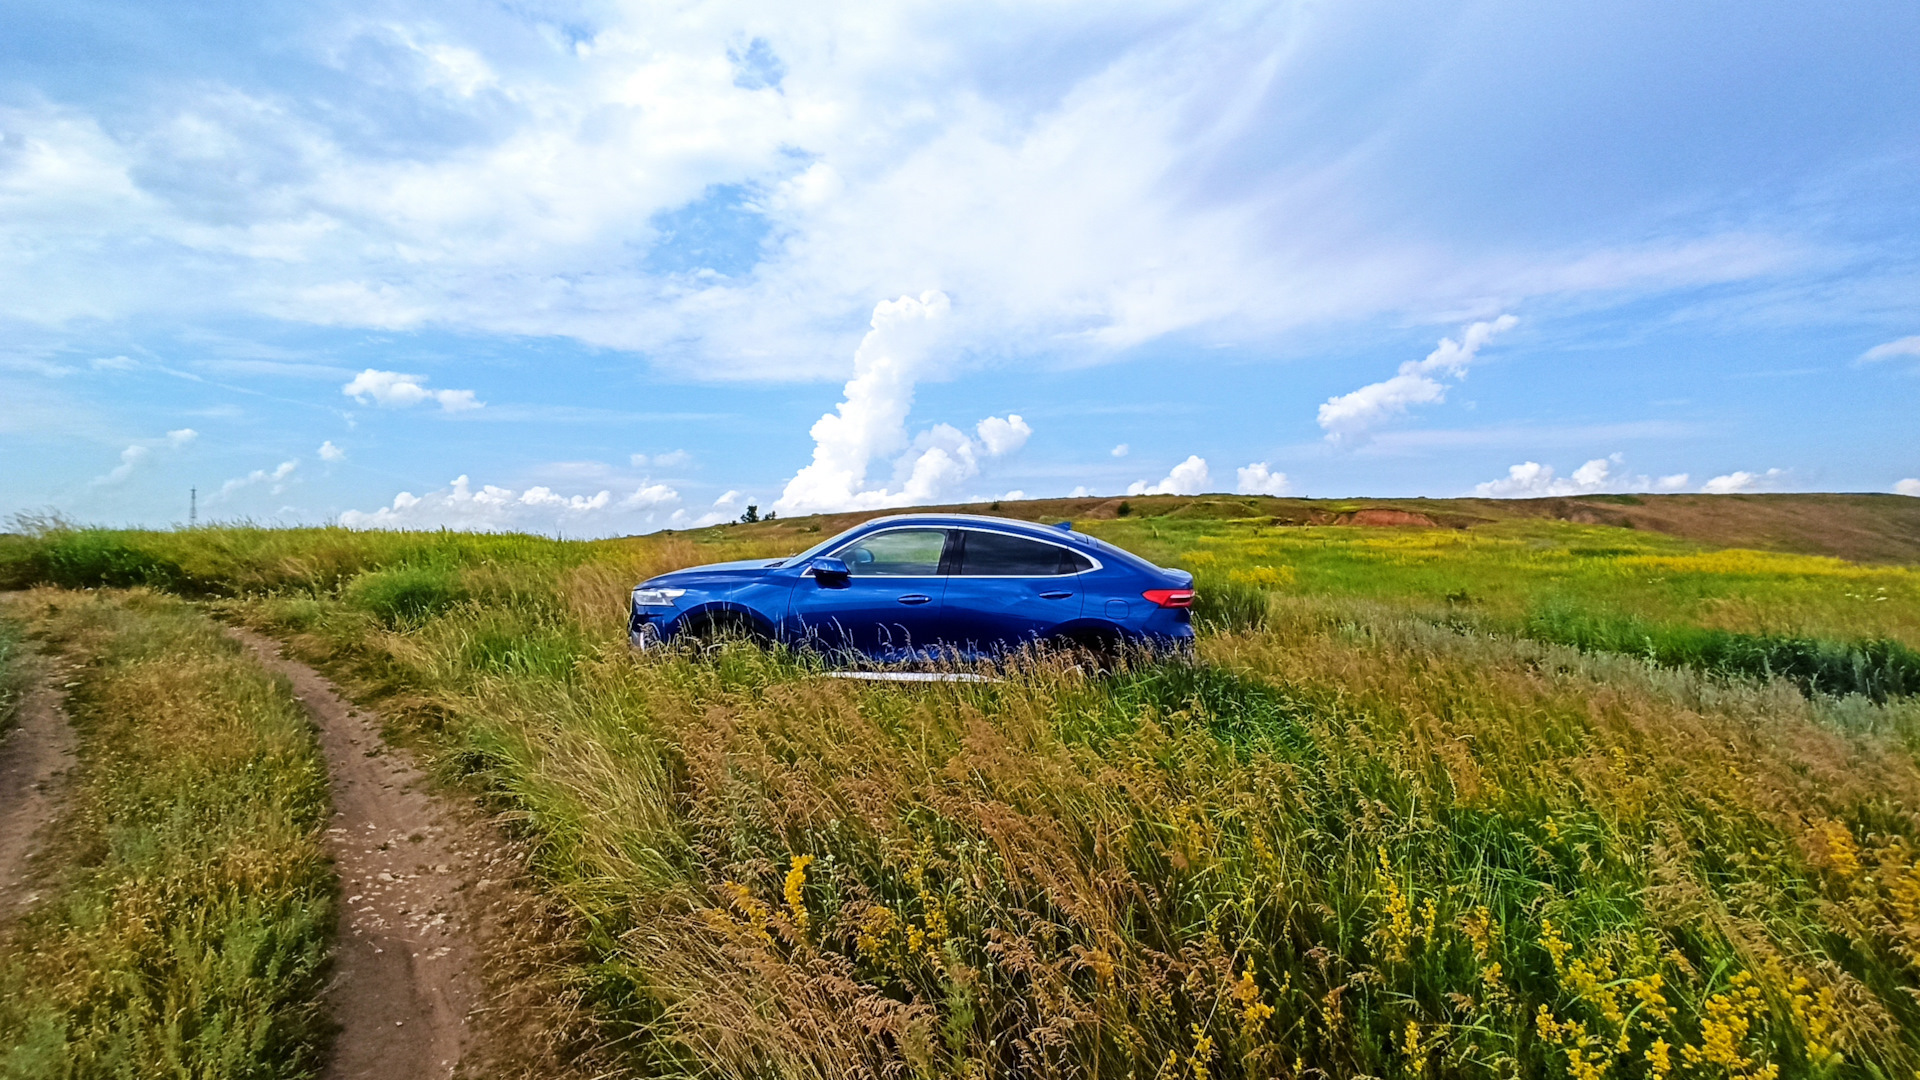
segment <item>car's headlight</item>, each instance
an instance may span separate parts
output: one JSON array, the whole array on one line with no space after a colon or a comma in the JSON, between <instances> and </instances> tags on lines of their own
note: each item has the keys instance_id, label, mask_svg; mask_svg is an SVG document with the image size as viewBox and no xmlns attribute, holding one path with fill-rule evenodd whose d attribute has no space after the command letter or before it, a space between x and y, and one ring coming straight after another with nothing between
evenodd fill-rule
<instances>
[{"instance_id":1,"label":"car's headlight","mask_svg":"<svg viewBox=\"0 0 1920 1080\"><path fill-rule=\"evenodd\" d=\"M640 588L634 590L632 594L633 605L641 607L653 607L674 606L675 600L685 594L686 590L675 588Z\"/></svg>"}]
</instances>

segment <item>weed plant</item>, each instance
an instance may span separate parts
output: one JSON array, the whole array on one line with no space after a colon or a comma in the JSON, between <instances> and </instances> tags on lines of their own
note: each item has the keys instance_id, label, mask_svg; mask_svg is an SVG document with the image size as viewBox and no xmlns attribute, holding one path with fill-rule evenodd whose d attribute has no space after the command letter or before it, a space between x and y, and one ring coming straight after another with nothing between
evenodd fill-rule
<instances>
[{"instance_id":1,"label":"weed plant","mask_svg":"<svg viewBox=\"0 0 1920 1080\"><path fill-rule=\"evenodd\" d=\"M328 811L325 772L307 722L287 689L240 655L207 619L180 601L142 592L119 596L42 590L12 600L10 609L66 653L85 663L67 699L80 740L80 765L53 860L62 867L47 896L0 938L0 1077L110 1077L285 1078L316 1074L327 1029L317 998L335 921L334 883L319 842Z\"/></svg>"}]
</instances>

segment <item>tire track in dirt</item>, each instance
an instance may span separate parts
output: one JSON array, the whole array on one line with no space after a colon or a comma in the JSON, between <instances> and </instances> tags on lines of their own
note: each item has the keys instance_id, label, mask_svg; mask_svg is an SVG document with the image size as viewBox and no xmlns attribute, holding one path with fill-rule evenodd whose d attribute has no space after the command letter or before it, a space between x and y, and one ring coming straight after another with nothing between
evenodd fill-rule
<instances>
[{"instance_id":1,"label":"tire track in dirt","mask_svg":"<svg viewBox=\"0 0 1920 1080\"><path fill-rule=\"evenodd\" d=\"M64 680L73 669L56 661L45 664L20 702L15 724L0 740L0 924L12 920L35 901L34 884L38 844L58 814L60 792L76 761L76 741L53 680Z\"/></svg>"},{"instance_id":2,"label":"tire track in dirt","mask_svg":"<svg viewBox=\"0 0 1920 1080\"><path fill-rule=\"evenodd\" d=\"M326 837L342 886L337 952L326 998L339 1029L326 1080L409 1080L453 1077L464 1059L479 1058L474 1015L483 1003L480 941L500 939L501 912L514 907L510 882L518 873L518 861L503 839L478 814L425 791L426 777L382 738L377 717L345 700L328 680L309 666L282 656L279 643L249 630L229 627L227 633L247 648L268 670L286 678L316 725L328 767L334 814Z\"/></svg>"}]
</instances>

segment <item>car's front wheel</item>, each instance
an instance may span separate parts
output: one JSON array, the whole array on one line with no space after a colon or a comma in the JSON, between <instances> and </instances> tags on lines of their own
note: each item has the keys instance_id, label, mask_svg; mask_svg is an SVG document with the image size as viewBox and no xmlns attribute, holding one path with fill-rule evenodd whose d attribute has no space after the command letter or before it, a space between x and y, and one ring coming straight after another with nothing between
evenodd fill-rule
<instances>
[{"instance_id":1,"label":"car's front wheel","mask_svg":"<svg viewBox=\"0 0 1920 1080\"><path fill-rule=\"evenodd\" d=\"M714 612L694 616L675 634L675 638L700 651L709 652L723 647L728 643L742 641L763 646L771 642L748 615L736 612Z\"/></svg>"}]
</instances>

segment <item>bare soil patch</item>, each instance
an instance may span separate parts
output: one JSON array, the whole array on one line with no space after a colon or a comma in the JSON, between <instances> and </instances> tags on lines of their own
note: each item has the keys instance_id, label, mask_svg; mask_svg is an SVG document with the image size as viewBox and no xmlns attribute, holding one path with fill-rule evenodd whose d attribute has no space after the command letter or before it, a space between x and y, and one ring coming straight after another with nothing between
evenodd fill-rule
<instances>
[{"instance_id":1,"label":"bare soil patch","mask_svg":"<svg viewBox=\"0 0 1920 1080\"><path fill-rule=\"evenodd\" d=\"M38 868L34 863L48 828L57 817L60 790L75 761L76 739L63 709L55 680L63 680L69 669L59 664L47 664L21 701L16 724L0 738L0 924L19 914L36 899L35 884Z\"/></svg>"},{"instance_id":2,"label":"bare soil patch","mask_svg":"<svg viewBox=\"0 0 1920 1080\"><path fill-rule=\"evenodd\" d=\"M384 742L376 716L348 702L325 677L306 665L282 656L277 642L249 630L228 629L269 670L287 678L317 726L329 769L334 815L327 837L342 889L337 957L326 1000L340 1029L325 1076L332 1080L440 1078L475 1074L476 1061L497 1057L497 1048L484 1047L476 1014L490 1004L481 973L484 943L509 939L502 921L525 903L512 885L521 863L508 843L473 809L425 791L426 778L404 752Z\"/></svg>"}]
</instances>

